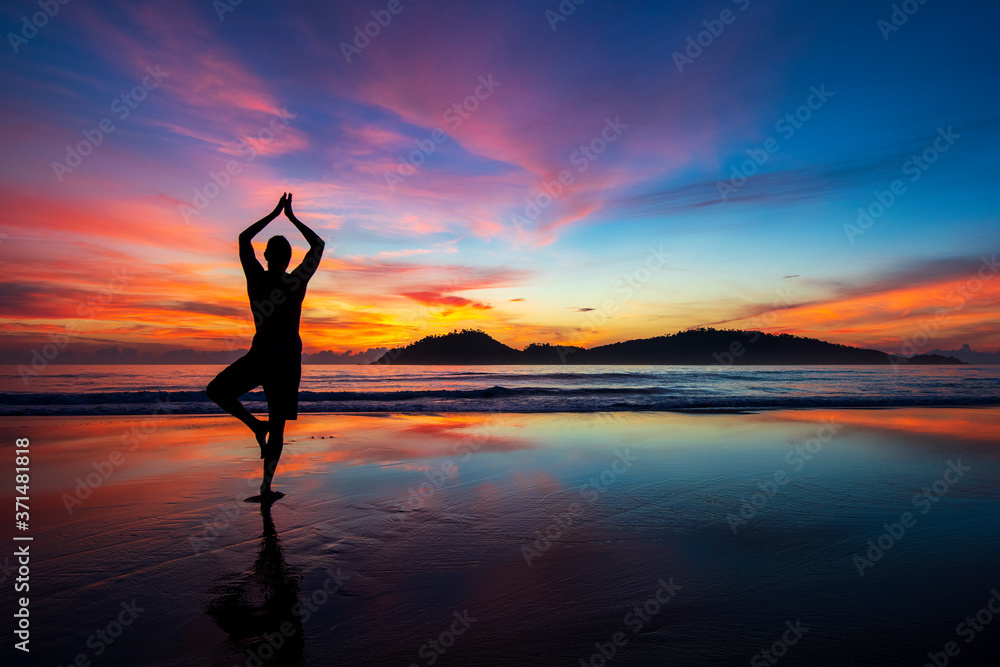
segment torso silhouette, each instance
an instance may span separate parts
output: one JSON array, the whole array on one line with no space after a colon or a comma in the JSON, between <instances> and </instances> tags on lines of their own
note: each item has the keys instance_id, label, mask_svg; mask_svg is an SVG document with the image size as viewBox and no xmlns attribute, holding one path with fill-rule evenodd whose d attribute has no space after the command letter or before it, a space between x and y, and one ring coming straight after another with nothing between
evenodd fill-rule
<instances>
[{"instance_id":1,"label":"torso silhouette","mask_svg":"<svg viewBox=\"0 0 1000 667\"><path fill-rule=\"evenodd\" d=\"M278 353L301 354L302 344L298 331L302 304L306 291L307 281L302 279L296 271L280 274L265 270L259 265L246 271L247 289L256 328L256 332L252 342L252 347Z\"/></svg>"}]
</instances>

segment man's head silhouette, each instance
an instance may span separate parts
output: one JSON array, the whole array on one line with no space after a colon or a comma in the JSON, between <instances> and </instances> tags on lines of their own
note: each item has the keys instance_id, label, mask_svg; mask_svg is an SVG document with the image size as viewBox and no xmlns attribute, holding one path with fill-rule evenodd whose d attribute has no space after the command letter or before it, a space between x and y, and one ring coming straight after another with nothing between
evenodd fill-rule
<instances>
[{"instance_id":1,"label":"man's head silhouette","mask_svg":"<svg viewBox=\"0 0 1000 667\"><path fill-rule=\"evenodd\" d=\"M268 271L284 272L290 262L291 256L291 245L284 236L278 235L270 238L264 252L264 256L268 264Z\"/></svg>"}]
</instances>

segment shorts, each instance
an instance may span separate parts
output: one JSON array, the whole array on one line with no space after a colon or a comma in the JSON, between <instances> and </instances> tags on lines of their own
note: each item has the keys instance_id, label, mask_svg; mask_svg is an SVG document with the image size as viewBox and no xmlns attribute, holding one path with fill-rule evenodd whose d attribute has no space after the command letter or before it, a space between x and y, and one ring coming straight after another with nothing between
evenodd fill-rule
<instances>
[{"instance_id":1,"label":"shorts","mask_svg":"<svg viewBox=\"0 0 1000 667\"><path fill-rule=\"evenodd\" d=\"M240 397L259 386L263 388L268 406L269 418L297 419L298 389L301 377L301 357L300 353L288 354L256 349L252 347L247 353L218 374L216 378L210 383L212 392L230 396Z\"/></svg>"}]
</instances>

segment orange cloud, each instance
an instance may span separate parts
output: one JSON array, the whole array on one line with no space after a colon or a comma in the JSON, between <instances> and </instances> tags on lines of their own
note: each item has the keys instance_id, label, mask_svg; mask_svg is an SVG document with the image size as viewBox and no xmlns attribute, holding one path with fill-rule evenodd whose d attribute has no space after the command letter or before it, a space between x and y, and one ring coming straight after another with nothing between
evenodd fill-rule
<instances>
[{"instance_id":1,"label":"orange cloud","mask_svg":"<svg viewBox=\"0 0 1000 667\"><path fill-rule=\"evenodd\" d=\"M435 306L445 306L457 308L463 308L467 307L482 310L487 310L492 308L492 306L473 301L462 297L454 296L448 296L438 292L428 291L422 291L420 292L403 292L402 295L424 305Z\"/></svg>"},{"instance_id":2,"label":"orange cloud","mask_svg":"<svg viewBox=\"0 0 1000 667\"><path fill-rule=\"evenodd\" d=\"M769 311L759 308L753 316L745 316L724 322L734 326L805 335L845 344L876 348L895 353L911 354L925 352L934 348L953 349L964 343L990 350L1000 347L997 325L1000 321L1000 279L995 272L996 266L984 261L978 266L974 261L967 263L966 272L952 271L946 276L929 276L914 284L898 284L891 280L883 287L876 282L860 291Z\"/></svg>"}]
</instances>

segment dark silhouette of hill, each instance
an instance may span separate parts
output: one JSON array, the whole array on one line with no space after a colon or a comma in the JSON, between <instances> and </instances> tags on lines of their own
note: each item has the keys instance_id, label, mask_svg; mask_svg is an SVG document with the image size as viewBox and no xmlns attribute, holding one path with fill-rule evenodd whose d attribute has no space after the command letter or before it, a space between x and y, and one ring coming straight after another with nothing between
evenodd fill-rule
<instances>
[{"instance_id":1,"label":"dark silhouette of hill","mask_svg":"<svg viewBox=\"0 0 1000 667\"><path fill-rule=\"evenodd\" d=\"M428 336L405 347L392 349L373 363L382 364L512 364L520 363L522 353L495 340L484 332L477 330L465 330L448 334Z\"/></svg>"},{"instance_id":2,"label":"dark silhouette of hill","mask_svg":"<svg viewBox=\"0 0 1000 667\"><path fill-rule=\"evenodd\" d=\"M533 343L527 347L521 353L521 360L517 363L534 364L565 363L577 363L570 360L573 355L586 352L585 348L574 346L555 346L548 344L539 344Z\"/></svg>"},{"instance_id":3,"label":"dark silhouette of hill","mask_svg":"<svg viewBox=\"0 0 1000 667\"><path fill-rule=\"evenodd\" d=\"M533 344L520 351L503 344L479 330L465 330L427 337L404 347L392 349L373 363L402 364L580 364L731 365L819 364L842 365L913 364L963 364L959 359L937 355L918 355L908 358L875 350L854 347L786 334L770 334L754 331L701 328L653 338L632 340L590 348Z\"/></svg>"},{"instance_id":4,"label":"dark silhouette of hill","mask_svg":"<svg viewBox=\"0 0 1000 667\"><path fill-rule=\"evenodd\" d=\"M946 356L939 354L922 354L910 357L906 362L910 364L936 365L945 364L960 364L964 365L967 363L951 356Z\"/></svg>"},{"instance_id":5,"label":"dark silhouette of hill","mask_svg":"<svg viewBox=\"0 0 1000 667\"><path fill-rule=\"evenodd\" d=\"M464 331L431 338L444 339L428 347L414 348L420 341L404 348L389 350L385 347L339 353L331 351L302 354L302 364L368 364L372 363L429 364L587 364L596 363L619 364L766 364L785 363L789 364L886 363L887 355L882 352L832 344L817 340L784 335L788 339L846 349L845 357L855 358L855 352L869 352L870 361L839 361L817 349L815 357L809 351L792 360L773 361L769 358L789 359L782 354L783 344L771 345L768 338L781 336L736 330L722 331L702 329L642 340L635 340L587 349L581 347L544 344L532 344L520 351L502 344L480 331ZM244 348L224 351L199 351L191 349L177 349L155 352L112 346L91 351L68 348L51 364L130 364L223 365L231 363L248 351ZM894 356L895 363L924 364L1000 364L1000 352L993 354L972 351L966 344L961 351L936 350L909 358ZM0 363L16 365L32 360L32 351L19 350L0 351ZM716 338L700 344L693 334L699 332L715 332ZM738 356L729 351L732 343L739 343L743 352ZM463 350L463 358L470 361L456 361L455 350ZM441 361L415 360L433 358L425 351L436 350L434 358ZM461 344L456 336L467 336L466 342Z\"/></svg>"},{"instance_id":6,"label":"dark silhouette of hill","mask_svg":"<svg viewBox=\"0 0 1000 667\"><path fill-rule=\"evenodd\" d=\"M933 349L927 355L940 355L953 357L969 364L1000 364L1000 350L994 353L982 352L974 350L967 344L963 344L961 348L957 350L947 350Z\"/></svg>"}]
</instances>

